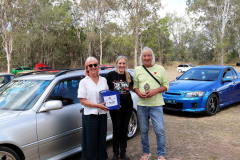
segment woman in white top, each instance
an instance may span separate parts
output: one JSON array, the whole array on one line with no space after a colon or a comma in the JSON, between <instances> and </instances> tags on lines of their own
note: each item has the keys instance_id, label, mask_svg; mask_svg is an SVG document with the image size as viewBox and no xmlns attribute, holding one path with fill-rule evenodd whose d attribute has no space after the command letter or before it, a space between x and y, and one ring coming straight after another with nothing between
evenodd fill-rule
<instances>
[{"instance_id":1,"label":"woman in white top","mask_svg":"<svg viewBox=\"0 0 240 160\"><path fill-rule=\"evenodd\" d=\"M97 59L93 57L88 57L85 63L85 73L86 77L80 81L79 85L78 94L78 98L80 98L80 101L83 106L82 123L83 128L82 135L82 160L106 160L108 157L106 150L106 145L107 123L107 114L108 108L104 104L106 103L100 103L99 91L108 89L107 80L103 77L99 76L99 67Z\"/></svg>"}]
</instances>

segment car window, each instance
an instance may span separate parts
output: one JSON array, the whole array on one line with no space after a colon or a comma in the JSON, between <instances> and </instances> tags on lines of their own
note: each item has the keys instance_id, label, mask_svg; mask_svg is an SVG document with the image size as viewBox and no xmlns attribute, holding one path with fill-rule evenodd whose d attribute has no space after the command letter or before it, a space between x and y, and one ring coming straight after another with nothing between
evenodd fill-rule
<instances>
[{"instance_id":1,"label":"car window","mask_svg":"<svg viewBox=\"0 0 240 160\"><path fill-rule=\"evenodd\" d=\"M223 78L228 78L233 79L233 74L231 70L232 69L228 69L224 71Z\"/></svg>"},{"instance_id":2,"label":"car window","mask_svg":"<svg viewBox=\"0 0 240 160\"><path fill-rule=\"evenodd\" d=\"M67 79L69 80L64 80L59 82L55 87L47 101L52 100L61 100L64 106L72 104L80 103L79 97L78 99L77 96L77 92L80 80L78 79Z\"/></svg>"},{"instance_id":3,"label":"car window","mask_svg":"<svg viewBox=\"0 0 240 160\"><path fill-rule=\"evenodd\" d=\"M14 80L1 87L0 90L0 110L18 110L22 111L23 110L27 110L33 107L33 106L39 98L47 86L49 85L50 81L46 81L40 80L39 81L35 80Z\"/></svg>"},{"instance_id":4,"label":"car window","mask_svg":"<svg viewBox=\"0 0 240 160\"><path fill-rule=\"evenodd\" d=\"M220 71L222 70L218 69L199 69L193 68L187 72L180 77L179 80L193 80L210 81L214 81L218 79Z\"/></svg>"},{"instance_id":5,"label":"car window","mask_svg":"<svg viewBox=\"0 0 240 160\"><path fill-rule=\"evenodd\" d=\"M178 67L183 67L183 65L179 65Z\"/></svg>"},{"instance_id":6,"label":"car window","mask_svg":"<svg viewBox=\"0 0 240 160\"><path fill-rule=\"evenodd\" d=\"M233 75L233 79L239 78L238 77L234 69L231 68Z\"/></svg>"},{"instance_id":7,"label":"car window","mask_svg":"<svg viewBox=\"0 0 240 160\"><path fill-rule=\"evenodd\" d=\"M32 70L32 68L28 67L23 67L24 70Z\"/></svg>"},{"instance_id":8,"label":"car window","mask_svg":"<svg viewBox=\"0 0 240 160\"><path fill-rule=\"evenodd\" d=\"M188 65L184 65L184 67L190 67Z\"/></svg>"},{"instance_id":9,"label":"car window","mask_svg":"<svg viewBox=\"0 0 240 160\"><path fill-rule=\"evenodd\" d=\"M22 70L22 68L21 67L17 67L17 68L14 69L16 70Z\"/></svg>"},{"instance_id":10,"label":"car window","mask_svg":"<svg viewBox=\"0 0 240 160\"><path fill-rule=\"evenodd\" d=\"M0 84L9 82L10 81L14 78L14 76L8 75L3 75L5 76L0 76Z\"/></svg>"},{"instance_id":11,"label":"car window","mask_svg":"<svg viewBox=\"0 0 240 160\"><path fill-rule=\"evenodd\" d=\"M44 68L45 67L40 67L37 69L43 70Z\"/></svg>"}]
</instances>

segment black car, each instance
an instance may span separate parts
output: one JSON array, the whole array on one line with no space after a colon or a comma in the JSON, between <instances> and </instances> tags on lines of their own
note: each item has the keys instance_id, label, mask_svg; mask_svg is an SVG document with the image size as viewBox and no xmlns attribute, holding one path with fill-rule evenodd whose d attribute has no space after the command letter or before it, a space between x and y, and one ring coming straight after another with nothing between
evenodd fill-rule
<instances>
[{"instance_id":1,"label":"black car","mask_svg":"<svg viewBox=\"0 0 240 160\"><path fill-rule=\"evenodd\" d=\"M237 65L235 66L240 66L240 62L239 62L235 64Z\"/></svg>"}]
</instances>

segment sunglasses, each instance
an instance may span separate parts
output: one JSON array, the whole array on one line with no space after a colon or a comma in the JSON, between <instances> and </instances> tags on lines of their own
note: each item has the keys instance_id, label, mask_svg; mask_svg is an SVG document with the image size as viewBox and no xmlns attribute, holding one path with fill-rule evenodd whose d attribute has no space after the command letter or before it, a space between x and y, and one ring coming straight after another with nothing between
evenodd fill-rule
<instances>
[{"instance_id":1,"label":"sunglasses","mask_svg":"<svg viewBox=\"0 0 240 160\"><path fill-rule=\"evenodd\" d=\"M88 65L91 69L93 66L96 67L98 66L97 62L96 64L92 64Z\"/></svg>"}]
</instances>

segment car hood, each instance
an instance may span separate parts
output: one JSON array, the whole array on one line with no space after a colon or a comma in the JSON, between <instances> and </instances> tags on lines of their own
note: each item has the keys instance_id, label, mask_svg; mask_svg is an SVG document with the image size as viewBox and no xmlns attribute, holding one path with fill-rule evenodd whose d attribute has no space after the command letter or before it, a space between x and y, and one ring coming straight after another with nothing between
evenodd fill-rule
<instances>
[{"instance_id":1,"label":"car hood","mask_svg":"<svg viewBox=\"0 0 240 160\"><path fill-rule=\"evenodd\" d=\"M18 116L21 111L12 111L4 110L0 110L0 121L12 118Z\"/></svg>"},{"instance_id":2,"label":"car hood","mask_svg":"<svg viewBox=\"0 0 240 160\"><path fill-rule=\"evenodd\" d=\"M200 91L205 90L205 88L213 84L214 83L216 82L214 81L201 81L185 80L176 80L174 81L173 81L169 83L170 87L168 91L166 92L173 91L178 91L182 90L187 91Z\"/></svg>"}]
</instances>

